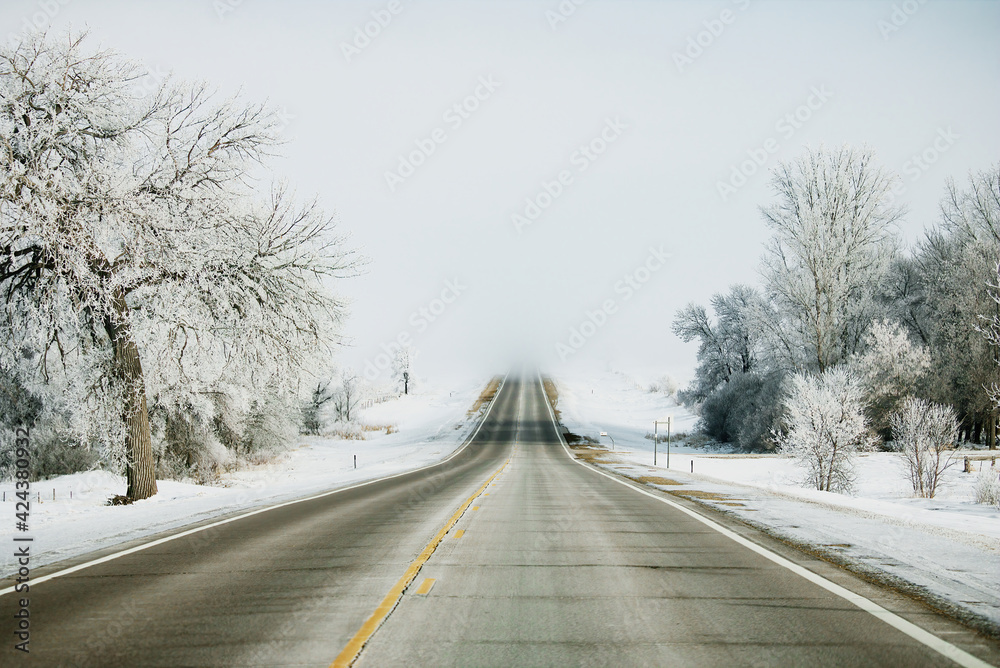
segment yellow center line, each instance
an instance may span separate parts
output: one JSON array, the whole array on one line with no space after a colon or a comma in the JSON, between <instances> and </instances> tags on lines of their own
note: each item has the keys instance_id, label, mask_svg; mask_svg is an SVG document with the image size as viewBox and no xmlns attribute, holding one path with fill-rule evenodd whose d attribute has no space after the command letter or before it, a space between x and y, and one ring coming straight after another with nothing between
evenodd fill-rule
<instances>
[{"instance_id":1,"label":"yellow center line","mask_svg":"<svg viewBox=\"0 0 1000 668\"><path fill-rule=\"evenodd\" d=\"M455 532L455 536L454 536L456 539L461 538L464 534L465 530L456 530Z\"/></svg>"},{"instance_id":2,"label":"yellow center line","mask_svg":"<svg viewBox=\"0 0 1000 668\"><path fill-rule=\"evenodd\" d=\"M502 472L511 460L510 456L499 469L471 496L466 500L408 568L400 579L392 588L373 613L363 624L360 629L331 664L329 668L346 668L352 665L365 645L397 605L406 589L416 577L422 567L429 559L445 536L467 510L475 499L482 494L493 479Z\"/></svg>"},{"instance_id":3,"label":"yellow center line","mask_svg":"<svg viewBox=\"0 0 1000 668\"><path fill-rule=\"evenodd\" d=\"M422 583L415 593L415 594L420 595L427 595L430 591L434 585L436 581L434 578L426 578Z\"/></svg>"}]
</instances>

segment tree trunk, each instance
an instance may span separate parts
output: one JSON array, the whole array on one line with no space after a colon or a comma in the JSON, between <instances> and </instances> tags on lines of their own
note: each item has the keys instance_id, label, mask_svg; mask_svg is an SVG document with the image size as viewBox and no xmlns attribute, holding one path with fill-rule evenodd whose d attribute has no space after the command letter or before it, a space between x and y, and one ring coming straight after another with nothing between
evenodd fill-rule
<instances>
[{"instance_id":1,"label":"tree trunk","mask_svg":"<svg viewBox=\"0 0 1000 668\"><path fill-rule=\"evenodd\" d=\"M997 439L997 416L996 412L990 412L988 415L989 422L988 441L989 449L992 450L996 449Z\"/></svg>"},{"instance_id":2,"label":"tree trunk","mask_svg":"<svg viewBox=\"0 0 1000 668\"><path fill-rule=\"evenodd\" d=\"M153 452L143 373L138 349L131 332L127 307L124 294L116 294L113 300L113 314L105 318L105 328L112 342L114 351L114 371L116 380L124 392L122 416L126 427L125 444L127 480L128 487L126 496L132 500L146 499L157 493Z\"/></svg>"}]
</instances>

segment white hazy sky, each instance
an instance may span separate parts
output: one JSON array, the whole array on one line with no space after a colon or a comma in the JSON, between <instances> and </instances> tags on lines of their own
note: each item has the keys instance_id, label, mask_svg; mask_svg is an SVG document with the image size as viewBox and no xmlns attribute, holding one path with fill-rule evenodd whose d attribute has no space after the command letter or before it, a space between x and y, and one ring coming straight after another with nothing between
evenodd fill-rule
<instances>
[{"instance_id":1,"label":"white hazy sky","mask_svg":"<svg viewBox=\"0 0 1000 668\"><path fill-rule=\"evenodd\" d=\"M0 7L0 38L9 39L31 23L90 30L93 44L112 47L149 67L152 76L208 81L227 94L241 88L248 101L266 100L289 115L283 157L274 167L305 198L317 194L370 262L363 277L341 282L336 289L352 301L342 362L363 370L384 344L410 334L419 353L417 371L425 377L503 370L510 359L532 358L556 374L574 363L609 364L648 376L668 372L684 380L692 375L696 346L679 342L669 330L673 313L690 300L704 302L733 282L757 282L756 266L767 233L757 209L771 200L767 170L810 145L869 144L885 166L900 173L908 214L900 229L910 242L936 221L944 183L1000 161L1000 1L660 2L525 0L438 2L433 0L361 1L172 0L168 2L76 0L4 0ZM565 169L572 180L535 221L518 232L511 218ZM555 348L609 299L615 309L579 350L562 361ZM443 140L413 174L390 190L384 175L437 131ZM771 150L762 167L724 200L718 189L734 168L767 145ZM459 125L447 111L476 91L481 79L498 84ZM343 50L381 11L384 23L367 46L347 58ZM591 162L578 151L605 130L614 140ZM640 266L660 247L671 257L648 276ZM701 52L680 68L675 57L690 46L700 40ZM620 283L627 274L646 281L633 295ZM460 292L449 305L436 301L455 280ZM565 21L554 22L562 6L576 9ZM418 315L421 308L440 312L431 323ZM934 162L921 169L911 159L924 154ZM798 111L796 128L781 119Z\"/></svg>"}]
</instances>

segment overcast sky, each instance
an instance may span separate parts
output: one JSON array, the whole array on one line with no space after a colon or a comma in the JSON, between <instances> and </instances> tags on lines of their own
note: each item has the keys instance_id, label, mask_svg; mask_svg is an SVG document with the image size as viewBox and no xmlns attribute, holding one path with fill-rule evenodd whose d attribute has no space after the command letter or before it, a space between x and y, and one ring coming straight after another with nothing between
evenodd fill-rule
<instances>
[{"instance_id":1,"label":"overcast sky","mask_svg":"<svg viewBox=\"0 0 1000 668\"><path fill-rule=\"evenodd\" d=\"M509 359L531 358L556 374L580 363L690 379L695 363L696 344L683 344L669 331L673 313L689 301L704 302L733 282L755 283L762 242L769 236L757 209L772 200L767 171L810 145L868 144L884 166L898 172L908 213L900 230L911 243L936 220L944 183L1000 161L1000 2L939 0L895 2L729 1L712 2L534 1L343 1L194 0L162 2L78 0L5 0L0 6L1 33L7 41L33 24L90 31L93 44L114 48L149 67L151 81L164 76L209 82L227 94L240 89L249 101L266 100L285 114L287 144L273 168L305 199L317 194L369 261L363 276L336 285L352 303L342 361L362 371L384 345L410 336L419 354L417 370L423 377L503 371Z\"/></svg>"}]
</instances>

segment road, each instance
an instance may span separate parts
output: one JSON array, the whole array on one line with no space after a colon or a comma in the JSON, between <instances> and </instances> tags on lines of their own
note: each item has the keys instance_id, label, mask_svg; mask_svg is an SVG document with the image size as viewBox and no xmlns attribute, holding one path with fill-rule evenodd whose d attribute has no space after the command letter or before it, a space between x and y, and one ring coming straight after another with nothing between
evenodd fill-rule
<instances>
[{"instance_id":1,"label":"road","mask_svg":"<svg viewBox=\"0 0 1000 668\"><path fill-rule=\"evenodd\" d=\"M694 666L779 665L936 666L957 665L942 654L959 648L1000 665L999 648L918 604L875 586L725 518L674 498L671 505L573 461L560 441L538 380L508 378L475 438L451 460L427 469L259 513L35 584L30 591L32 665L144 666L329 666L333 662L363 666ZM882 620L836 593L839 586L890 612ZM5 629L1 665L28 665ZM2 617L13 631L14 594L0 598ZM56 573L72 564L59 564L32 574ZM975 666L973 658L958 651L959 660Z\"/></svg>"}]
</instances>

